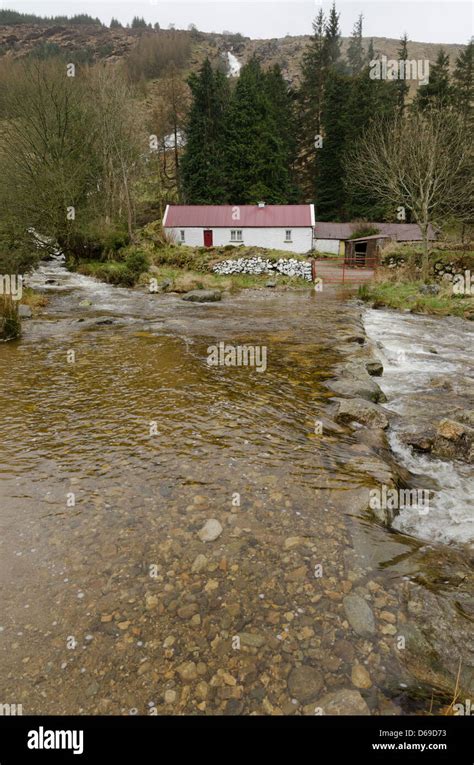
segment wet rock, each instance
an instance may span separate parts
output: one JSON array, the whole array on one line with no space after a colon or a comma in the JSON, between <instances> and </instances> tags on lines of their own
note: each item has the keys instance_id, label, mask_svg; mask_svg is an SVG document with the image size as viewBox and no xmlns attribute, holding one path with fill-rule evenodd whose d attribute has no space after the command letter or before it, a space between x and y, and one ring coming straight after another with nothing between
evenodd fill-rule
<instances>
[{"instance_id":1,"label":"wet rock","mask_svg":"<svg viewBox=\"0 0 474 765\"><path fill-rule=\"evenodd\" d=\"M199 538L204 542L210 542L214 541L222 534L223 528L217 519L209 519L204 525L198 533Z\"/></svg>"},{"instance_id":2,"label":"wet rock","mask_svg":"<svg viewBox=\"0 0 474 765\"><path fill-rule=\"evenodd\" d=\"M457 421L445 418L439 424L436 433L432 450L433 454L444 459L457 459L472 463L473 448L474 444L474 429L468 425Z\"/></svg>"},{"instance_id":3,"label":"wet rock","mask_svg":"<svg viewBox=\"0 0 474 765\"><path fill-rule=\"evenodd\" d=\"M434 436L426 433L407 433L401 435L401 440L406 444L412 447L416 451L424 453L430 452L433 446Z\"/></svg>"},{"instance_id":4,"label":"wet rock","mask_svg":"<svg viewBox=\"0 0 474 765\"><path fill-rule=\"evenodd\" d=\"M357 422L370 428L378 428L385 429L389 427L388 411L374 403L360 398L352 399L336 399L338 406L336 417L337 422Z\"/></svg>"},{"instance_id":5,"label":"wet rock","mask_svg":"<svg viewBox=\"0 0 474 765\"><path fill-rule=\"evenodd\" d=\"M172 689L167 689L164 694L164 699L166 705L174 704L177 698L177 693L176 691Z\"/></svg>"},{"instance_id":6,"label":"wet rock","mask_svg":"<svg viewBox=\"0 0 474 765\"><path fill-rule=\"evenodd\" d=\"M241 645L244 645L252 647L259 648L265 644L266 640L264 636L258 634L241 632L238 636L240 640Z\"/></svg>"},{"instance_id":7,"label":"wet rock","mask_svg":"<svg viewBox=\"0 0 474 765\"><path fill-rule=\"evenodd\" d=\"M370 376L381 376L383 373L383 366L381 362L377 361L372 361L367 363L366 364L366 370Z\"/></svg>"},{"instance_id":8,"label":"wet rock","mask_svg":"<svg viewBox=\"0 0 474 765\"><path fill-rule=\"evenodd\" d=\"M359 692L351 689L342 689L325 695L314 704L315 709L321 709L324 715L361 715L366 716L370 715L370 711L365 701ZM315 713L308 710L308 714Z\"/></svg>"},{"instance_id":9,"label":"wet rock","mask_svg":"<svg viewBox=\"0 0 474 765\"><path fill-rule=\"evenodd\" d=\"M199 554L195 559L190 570L194 573L200 573L205 570L208 564L208 560L205 555Z\"/></svg>"},{"instance_id":10,"label":"wet rock","mask_svg":"<svg viewBox=\"0 0 474 765\"><path fill-rule=\"evenodd\" d=\"M20 319L27 319L32 318L32 311L30 307L26 305L20 304L18 310L18 315Z\"/></svg>"},{"instance_id":11,"label":"wet rock","mask_svg":"<svg viewBox=\"0 0 474 765\"><path fill-rule=\"evenodd\" d=\"M222 293L217 290L193 290L183 295L182 300L193 302L216 302L222 300Z\"/></svg>"},{"instance_id":12,"label":"wet rock","mask_svg":"<svg viewBox=\"0 0 474 765\"><path fill-rule=\"evenodd\" d=\"M361 636L369 636L375 633L375 619L371 607L361 596L356 593L351 593L344 598L343 603L346 615L349 622L354 631Z\"/></svg>"},{"instance_id":13,"label":"wet rock","mask_svg":"<svg viewBox=\"0 0 474 765\"><path fill-rule=\"evenodd\" d=\"M197 668L195 662L189 661L190 662L185 662L177 667L177 671L181 679L185 682L191 682L197 679L198 675Z\"/></svg>"},{"instance_id":14,"label":"wet rock","mask_svg":"<svg viewBox=\"0 0 474 765\"><path fill-rule=\"evenodd\" d=\"M369 674L365 668L360 664L355 664L352 669L351 675L351 679L354 686L358 688L367 689L372 686L372 682Z\"/></svg>"},{"instance_id":15,"label":"wet rock","mask_svg":"<svg viewBox=\"0 0 474 765\"><path fill-rule=\"evenodd\" d=\"M301 703L306 704L315 699L321 690L324 684L323 678L320 672L311 666L303 665L298 667L293 668L289 674L287 683L289 692L292 698L296 698Z\"/></svg>"},{"instance_id":16,"label":"wet rock","mask_svg":"<svg viewBox=\"0 0 474 765\"><path fill-rule=\"evenodd\" d=\"M340 395L347 396L353 398L358 398L376 402L386 400L385 396L378 385L367 375L367 380L355 379L343 379L327 383L329 388Z\"/></svg>"},{"instance_id":17,"label":"wet rock","mask_svg":"<svg viewBox=\"0 0 474 765\"><path fill-rule=\"evenodd\" d=\"M79 302L79 307L88 307L92 306L92 301L88 299L85 299Z\"/></svg>"}]
</instances>

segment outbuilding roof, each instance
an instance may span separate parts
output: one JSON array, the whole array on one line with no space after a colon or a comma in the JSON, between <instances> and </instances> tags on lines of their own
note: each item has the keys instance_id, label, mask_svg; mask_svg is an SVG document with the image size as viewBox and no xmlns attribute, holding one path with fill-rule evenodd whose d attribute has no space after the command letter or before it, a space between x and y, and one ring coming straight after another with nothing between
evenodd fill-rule
<instances>
[{"instance_id":1,"label":"outbuilding roof","mask_svg":"<svg viewBox=\"0 0 474 765\"><path fill-rule=\"evenodd\" d=\"M421 241L422 237L420 228L418 224L373 222L361 224L360 222L356 223L348 223L316 222L314 229L314 235L316 239L328 239L345 240L350 238L356 230L363 226L369 228L377 228L380 236L388 236L397 241ZM429 239L435 239L435 230L430 226L429 233Z\"/></svg>"},{"instance_id":2,"label":"outbuilding roof","mask_svg":"<svg viewBox=\"0 0 474 765\"><path fill-rule=\"evenodd\" d=\"M294 205L169 205L164 216L163 227L237 228L253 227L270 227L293 228L314 226L314 209L312 204Z\"/></svg>"}]
</instances>

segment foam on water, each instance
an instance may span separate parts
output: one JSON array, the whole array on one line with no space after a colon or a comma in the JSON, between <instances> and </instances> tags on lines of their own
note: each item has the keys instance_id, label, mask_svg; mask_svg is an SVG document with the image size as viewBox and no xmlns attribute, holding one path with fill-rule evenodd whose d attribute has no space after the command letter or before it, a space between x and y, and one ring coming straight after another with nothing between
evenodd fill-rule
<instances>
[{"instance_id":1,"label":"foam on water","mask_svg":"<svg viewBox=\"0 0 474 765\"><path fill-rule=\"evenodd\" d=\"M451 398L465 390L466 381L474 378L474 364L472 358L472 328L468 322L452 317L442 319L380 310L369 310L365 316L365 325L368 336L374 343L377 355L384 366L384 374L378 381L388 400L386 407L400 414L403 419L401 423L395 423L390 435L391 446L399 462L411 472L432 478L438 487L425 516L412 509L402 510L393 525L398 529L424 539L457 544L472 544L474 540L474 521L473 502L474 478L472 466L458 461L446 461L415 452L401 441L399 432L408 430L417 423L434 426L445 414L443 403L449 408ZM433 378L446 377L452 387L439 395L439 411L434 411L426 395L433 387ZM464 399L465 408L470 408L469 402Z\"/></svg>"}]
</instances>

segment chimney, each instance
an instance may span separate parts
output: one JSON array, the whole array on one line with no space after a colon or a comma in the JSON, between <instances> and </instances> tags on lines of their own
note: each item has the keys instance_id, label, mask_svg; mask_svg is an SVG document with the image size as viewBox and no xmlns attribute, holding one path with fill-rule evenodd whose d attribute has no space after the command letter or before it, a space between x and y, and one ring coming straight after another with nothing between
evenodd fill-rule
<instances>
[{"instance_id":1,"label":"chimney","mask_svg":"<svg viewBox=\"0 0 474 765\"><path fill-rule=\"evenodd\" d=\"M265 202L263 201L259 201L258 203L258 207L261 208L265 208Z\"/></svg>"}]
</instances>

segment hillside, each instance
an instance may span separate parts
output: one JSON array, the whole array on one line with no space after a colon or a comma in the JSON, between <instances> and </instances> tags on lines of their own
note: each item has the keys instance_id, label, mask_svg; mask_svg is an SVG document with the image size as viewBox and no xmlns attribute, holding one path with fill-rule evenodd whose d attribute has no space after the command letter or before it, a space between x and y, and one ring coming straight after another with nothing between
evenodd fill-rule
<instances>
[{"instance_id":1,"label":"hillside","mask_svg":"<svg viewBox=\"0 0 474 765\"><path fill-rule=\"evenodd\" d=\"M109 28L91 24L70 25L33 24L0 26L0 57L22 58L30 55L45 56L57 53L70 54L83 61L103 60L112 63L122 60L137 44L144 31L124 28ZM193 51L190 68L196 69L206 56L217 60L231 51L242 65L255 53L259 56L264 64L271 65L277 62L281 66L285 77L291 84L297 84L300 60L310 36L303 36L253 40L241 36L198 32L180 32L191 37ZM410 58L435 60L440 46L436 44L410 41L408 47ZM389 58L396 58L399 40L387 38L372 38L376 54L384 54ZM458 44L445 44L444 48L450 57L450 62L452 69L456 58L465 46ZM342 38L343 55L347 49L349 38ZM164 29L145 34L160 35L167 34ZM366 39L366 49L370 40Z\"/></svg>"}]
</instances>

